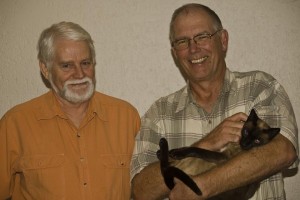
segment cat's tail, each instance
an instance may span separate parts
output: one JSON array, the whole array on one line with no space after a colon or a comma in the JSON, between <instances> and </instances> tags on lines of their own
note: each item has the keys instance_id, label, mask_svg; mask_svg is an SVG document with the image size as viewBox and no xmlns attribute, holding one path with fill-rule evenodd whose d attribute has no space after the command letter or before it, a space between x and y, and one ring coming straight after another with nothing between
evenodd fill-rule
<instances>
[{"instance_id":1,"label":"cat's tail","mask_svg":"<svg viewBox=\"0 0 300 200\"><path fill-rule=\"evenodd\" d=\"M193 191L198 195L202 195L202 193L198 186L197 185L190 176L188 176L185 172L175 167L171 166L164 170L164 180L169 189L173 189L175 185L174 182L174 177L175 177L180 180L185 184Z\"/></svg>"},{"instance_id":2,"label":"cat's tail","mask_svg":"<svg viewBox=\"0 0 300 200\"><path fill-rule=\"evenodd\" d=\"M159 142L160 150L157 151L157 156L160 161L160 165L162 176L163 174L164 181L168 188L171 190L175 187L174 181L174 177L175 177L180 180L184 183L192 190L198 195L199 195L203 194L191 177L181 170L173 166L170 166L169 159L168 161L169 155L169 149L167 140L165 138L161 138Z\"/></svg>"}]
</instances>

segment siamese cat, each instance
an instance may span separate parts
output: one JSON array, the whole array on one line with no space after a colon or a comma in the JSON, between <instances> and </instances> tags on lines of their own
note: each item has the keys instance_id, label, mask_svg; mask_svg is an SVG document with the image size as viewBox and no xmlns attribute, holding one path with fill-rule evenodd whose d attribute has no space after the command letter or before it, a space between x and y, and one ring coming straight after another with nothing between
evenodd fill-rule
<instances>
[{"instance_id":1,"label":"siamese cat","mask_svg":"<svg viewBox=\"0 0 300 200\"><path fill-rule=\"evenodd\" d=\"M263 145L270 141L280 132L280 128L272 128L265 122L258 117L254 109L252 109L241 131L241 138L239 143L229 143L222 152L216 152L194 147L185 147L176 149L168 150L168 141L162 137L159 143L160 148L157 152L157 156L160 161L161 172L164 178L165 183L170 190L174 187L174 177L179 179L194 191L198 195L203 194L196 184L189 175L193 176L204 172L228 160L238 154L239 152ZM258 183L239 188L219 195L210 199L216 200L227 199L231 200L236 199L241 200L250 198L254 194L258 187Z\"/></svg>"}]
</instances>

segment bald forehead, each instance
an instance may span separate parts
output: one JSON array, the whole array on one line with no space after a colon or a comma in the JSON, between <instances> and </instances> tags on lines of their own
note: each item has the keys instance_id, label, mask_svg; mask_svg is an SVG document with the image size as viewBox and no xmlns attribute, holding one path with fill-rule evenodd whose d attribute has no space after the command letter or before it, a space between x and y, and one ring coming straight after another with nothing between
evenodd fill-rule
<instances>
[{"instance_id":1,"label":"bald forehead","mask_svg":"<svg viewBox=\"0 0 300 200\"><path fill-rule=\"evenodd\" d=\"M193 8L195 9L190 9L182 12L178 14L173 23L173 36L177 35L178 32L185 32L192 29L203 29L200 31L214 31L214 25L212 17L204 10L202 9Z\"/></svg>"},{"instance_id":2,"label":"bald forehead","mask_svg":"<svg viewBox=\"0 0 300 200\"><path fill-rule=\"evenodd\" d=\"M190 8L186 8L181 11L174 20L175 21L180 17L186 17L188 15L193 15L204 16L211 19L212 21L212 18L206 10L200 7L188 7Z\"/></svg>"},{"instance_id":3,"label":"bald forehead","mask_svg":"<svg viewBox=\"0 0 300 200\"><path fill-rule=\"evenodd\" d=\"M212 28L216 30L218 29L222 29L222 24L220 19L214 11L207 7L200 4L190 4L179 8L173 13L170 25L169 39L172 42L174 38L174 29L176 29L184 23L183 21L187 21L191 20L196 21L198 20L210 27L214 27Z\"/></svg>"}]
</instances>

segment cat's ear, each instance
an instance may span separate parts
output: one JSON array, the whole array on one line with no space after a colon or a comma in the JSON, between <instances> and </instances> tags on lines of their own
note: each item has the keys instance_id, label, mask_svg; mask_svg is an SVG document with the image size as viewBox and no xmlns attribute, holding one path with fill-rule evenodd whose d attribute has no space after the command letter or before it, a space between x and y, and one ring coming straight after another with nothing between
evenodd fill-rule
<instances>
[{"instance_id":1,"label":"cat's ear","mask_svg":"<svg viewBox=\"0 0 300 200\"><path fill-rule=\"evenodd\" d=\"M252 121L257 121L258 119L258 117L254 109L252 109L249 115L247 120Z\"/></svg>"},{"instance_id":2,"label":"cat's ear","mask_svg":"<svg viewBox=\"0 0 300 200\"><path fill-rule=\"evenodd\" d=\"M280 128L271 128L267 130L268 132L269 138L272 139L280 132Z\"/></svg>"}]
</instances>

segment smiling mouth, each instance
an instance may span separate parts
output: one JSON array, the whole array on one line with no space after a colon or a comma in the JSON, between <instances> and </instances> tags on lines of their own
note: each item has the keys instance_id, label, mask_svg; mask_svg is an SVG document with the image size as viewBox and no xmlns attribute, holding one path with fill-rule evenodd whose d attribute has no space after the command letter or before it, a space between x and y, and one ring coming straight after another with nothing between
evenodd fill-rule
<instances>
[{"instance_id":1,"label":"smiling mouth","mask_svg":"<svg viewBox=\"0 0 300 200\"><path fill-rule=\"evenodd\" d=\"M209 56L204 56L206 57L203 57L199 59L196 59L189 61L193 64L200 64L204 62L208 57Z\"/></svg>"},{"instance_id":2,"label":"smiling mouth","mask_svg":"<svg viewBox=\"0 0 300 200\"><path fill-rule=\"evenodd\" d=\"M88 84L88 82L84 82L80 83L70 84L71 87L76 89L77 87L78 89L86 87Z\"/></svg>"}]
</instances>

